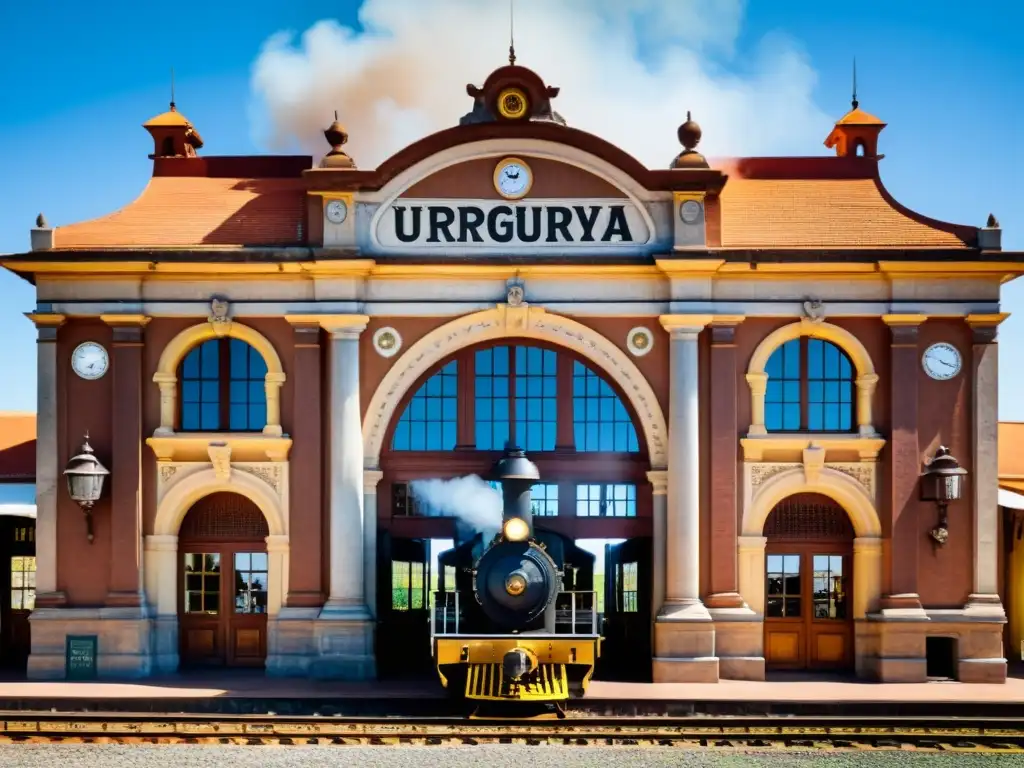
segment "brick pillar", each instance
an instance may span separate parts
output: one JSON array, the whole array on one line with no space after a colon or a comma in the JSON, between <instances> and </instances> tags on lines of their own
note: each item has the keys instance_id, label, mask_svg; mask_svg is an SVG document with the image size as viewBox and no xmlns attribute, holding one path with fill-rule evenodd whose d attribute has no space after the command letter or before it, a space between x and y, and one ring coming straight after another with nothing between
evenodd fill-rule
<instances>
[{"instance_id":1,"label":"brick pillar","mask_svg":"<svg viewBox=\"0 0 1024 768\"><path fill-rule=\"evenodd\" d=\"M918 518L919 494L919 476L922 470L918 437L918 381L920 366L918 335L919 325L927 319L922 315L887 315L882 318L889 325L891 333L890 408L891 415L889 504L890 526L891 577L889 593L882 598L880 606L883 615L925 618L919 597L917 584L921 533Z\"/></svg>"},{"instance_id":2,"label":"brick pillar","mask_svg":"<svg viewBox=\"0 0 1024 768\"><path fill-rule=\"evenodd\" d=\"M289 607L318 607L323 604L321 559L322 517L322 460L321 361L320 328L319 323L293 321L294 343L294 371L290 379L293 401L291 433L294 442L290 455L291 470L289 524L291 555L290 560L288 590L285 604Z\"/></svg>"},{"instance_id":3,"label":"brick pillar","mask_svg":"<svg viewBox=\"0 0 1024 768\"><path fill-rule=\"evenodd\" d=\"M143 604L141 471L142 427L142 400L144 328L151 318L140 315L104 315L100 318L112 327L113 339L112 362L113 388L111 477L111 516L110 535L112 556L109 565L109 589L105 603L112 607L137 607Z\"/></svg>"},{"instance_id":4,"label":"brick pillar","mask_svg":"<svg viewBox=\"0 0 1024 768\"><path fill-rule=\"evenodd\" d=\"M745 603L738 591L737 540L738 456L737 399L738 395L735 335L736 326L743 318L716 318L711 326L710 379L710 480L711 560L709 608L741 608Z\"/></svg>"}]
</instances>

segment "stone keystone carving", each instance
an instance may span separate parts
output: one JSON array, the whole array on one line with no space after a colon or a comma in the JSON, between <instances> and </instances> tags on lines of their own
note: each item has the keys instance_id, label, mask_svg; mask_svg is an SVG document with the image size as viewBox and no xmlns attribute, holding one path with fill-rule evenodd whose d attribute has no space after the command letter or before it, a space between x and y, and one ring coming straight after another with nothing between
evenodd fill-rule
<instances>
[{"instance_id":1,"label":"stone keystone carving","mask_svg":"<svg viewBox=\"0 0 1024 768\"><path fill-rule=\"evenodd\" d=\"M507 303L510 307L519 307L525 302L525 294L524 287L519 284L513 284L508 286L506 299Z\"/></svg>"},{"instance_id":2,"label":"stone keystone carving","mask_svg":"<svg viewBox=\"0 0 1024 768\"><path fill-rule=\"evenodd\" d=\"M231 323L231 319L229 315L230 305L229 300L216 296L211 299L210 305L211 309L211 313L208 319L212 326L217 337L223 337L227 335L229 331Z\"/></svg>"},{"instance_id":3,"label":"stone keystone carving","mask_svg":"<svg viewBox=\"0 0 1024 768\"><path fill-rule=\"evenodd\" d=\"M819 324L823 322L825 318L825 307L824 302L817 300L805 300L802 305L806 320L811 323L815 324Z\"/></svg>"},{"instance_id":4,"label":"stone keystone carving","mask_svg":"<svg viewBox=\"0 0 1024 768\"><path fill-rule=\"evenodd\" d=\"M221 442L211 442L208 447L208 451L214 472L217 479L222 482L226 482L229 480L231 471L231 447L227 443Z\"/></svg>"}]
</instances>

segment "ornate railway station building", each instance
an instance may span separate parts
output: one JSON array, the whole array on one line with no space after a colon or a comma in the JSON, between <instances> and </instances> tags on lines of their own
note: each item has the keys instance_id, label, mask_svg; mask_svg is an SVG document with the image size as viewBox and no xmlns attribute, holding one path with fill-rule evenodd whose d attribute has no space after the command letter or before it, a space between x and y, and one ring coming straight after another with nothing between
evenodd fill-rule
<instances>
[{"instance_id":1,"label":"ornate railway station building","mask_svg":"<svg viewBox=\"0 0 1024 768\"><path fill-rule=\"evenodd\" d=\"M324 157L202 157L200 133L175 107L144 124L153 139L153 176L137 201L97 220L51 228L40 216L27 253L3 257L2 265L35 284L38 302L28 315L39 332L34 598L27 672L34 679L64 676L68 637L95 636L99 675L152 675L205 664L264 667L268 674L345 678L412 676L430 668L431 542L454 539L457 519L423 509L410 483L486 474L508 440L524 448L542 473L533 495L538 524L603 548L602 631L606 638L599 676L658 681L761 679L773 668L844 670L883 681L920 681L931 675L972 682L1005 680L1003 546L997 479L997 338L1001 283L1024 272L1024 254L1003 252L995 218L982 227L942 223L909 210L890 197L879 177L881 121L854 106L824 140L834 155L706 161L698 149L701 128L688 117L678 129L679 155L653 170L602 139L569 126L553 108L558 92L527 68L508 65L469 90L468 112L456 125L406 147L375 169L358 168L337 121L324 132L331 147Z\"/></svg>"}]
</instances>

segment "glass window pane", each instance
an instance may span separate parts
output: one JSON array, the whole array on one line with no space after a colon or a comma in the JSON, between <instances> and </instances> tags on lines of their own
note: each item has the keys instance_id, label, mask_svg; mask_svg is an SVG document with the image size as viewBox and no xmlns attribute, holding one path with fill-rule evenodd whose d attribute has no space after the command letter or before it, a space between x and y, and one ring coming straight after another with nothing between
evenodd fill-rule
<instances>
[{"instance_id":1,"label":"glass window pane","mask_svg":"<svg viewBox=\"0 0 1024 768\"><path fill-rule=\"evenodd\" d=\"M574 361L573 369L574 387L574 431L577 451L633 452L639 449L636 431L628 411L618 395L606 381L579 361Z\"/></svg>"},{"instance_id":2,"label":"glass window pane","mask_svg":"<svg viewBox=\"0 0 1024 768\"><path fill-rule=\"evenodd\" d=\"M785 617L799 617L801 614L801 602L800 598L793 598L787 597L785 600Z\"/></svg>"},{"instance_id":3,"label":"glass window pane","mask_svg":"<svg viewBox=\"0 0 1024 768\"><path fill-rule=\"evenodd\" d=\"M392 442L392 450L424 450L433 451L454 449L458 414L457 365L453 360L425 381L413 395L399 419ZM479 379L476 385L479 391L480 384Z\"/></svg>"}]
</instances>

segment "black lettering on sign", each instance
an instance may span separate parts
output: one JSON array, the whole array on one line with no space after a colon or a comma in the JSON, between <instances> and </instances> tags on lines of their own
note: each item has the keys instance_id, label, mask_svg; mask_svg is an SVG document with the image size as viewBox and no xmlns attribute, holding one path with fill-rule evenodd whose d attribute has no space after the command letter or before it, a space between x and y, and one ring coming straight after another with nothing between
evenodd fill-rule
<instances>
[{"instance_id":1,"label":"black lettering on sign","mask_svg":"<svg viewBox=\"0 0 1024 768\"><path fill-rule=\"evenodd\" d=\"M407 233L405 226L406 225L405 218L406 210L405 206L395 206L393 210L395 215L395 229L397 238L402 242L409 243L414 242L420 238L421 230L420 216L422 208L421 206L413 206L410 210L412 221L412 228L411 233Z\"/></svg>"},{"instance_id":2,"label":"black lettering on sign","mask_svg":"<svg viewBox=\"0 0 1024 768\"><path fill-rule=\"evenodd\" d=\"M531 243L538 241L541 235L542 221L542 209L538 206L532 206L528 207L518 207L516 210L516 235L518 240L522 242ZM531 214L532 222L532 231L527 233L527 210Z\"/></svg>"},{"instance_id":3,"label":"black lettering on sign","mask_svg":"<svg viewBox=\"0 0 1024 768\"><path fill-rule=\"evenodd\" d=\"M511 207L506 205L499 205L489 211L487 218L487 230L489 238L496 242L503 243L507 243L511 241L513 237L514 231L513 223L511 219L513 212Z\"/></svg>"},{"instance_id":4,"label":"black lettering on sign","mask_svg":"<svg viewBox=\"0 0 1024 768\"><path fill-rule=\"evenodd\" d=\"M484 223L485 217L482 209L476 206L459 206L459 231L458 242L467 242L467 235L471 235L473 242L484 242L482 237L478 231L479 227Z\"/></svg>"},{"instance_id":5,"label":"black lettering on sign","mask_svg":"<svg viewBox=\"0 0 1024 768\"><path fill-rule=\"evenodd\" d=\"M589 206L589 218L587 214L587 207L580 205L575 205L574 210L579 220L583 230L583 234L581 238L581 242L594 242L593 232L600 210L600 206L595 205Z\"/></svg>"},{"instance_id":6,"label":"black lettering on sign","mask_svg":"<svg viewBox=\"0 0 1024 768\"><path fill-rule=\"evenodd\" d=\"M429 235L427 242L435 243L439 242L438 233L443 233L446 242L454 242L455 238L450 231L450 226L454 223L455 217L455 212L448 207L436 206L428 206L429 218Z\"/></svg>"},{"instance_id":7,"label":"black lettering on sign","mask_svg":"<svg viewBox=\"0 0 1024 768\"><path fill-rule=\"evenodd\" d=\"M613 237L618 236L622 242L631 242L632 238L627 221L623 205L614 205L610 207L610 217L603 236L602 237L602 242L611 242Z\"/></svg>"},{"instance_id":8,"label":"black lettering on sign","mask_svg":"<svg viewBox=\"0 0 1024 768\"><path fill-rule=\"evenodd\" d=\"M569 228L572 218L572 212L569 208L561 206L552 206L547 208L547 231L546 242L558 242L557 232L561 231L564 242L573 242L573 238Z\"/></svg>"}]
</instances>

